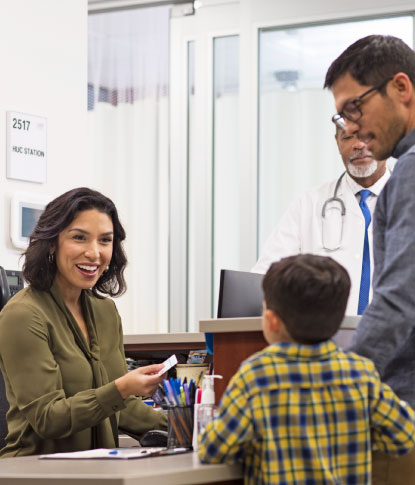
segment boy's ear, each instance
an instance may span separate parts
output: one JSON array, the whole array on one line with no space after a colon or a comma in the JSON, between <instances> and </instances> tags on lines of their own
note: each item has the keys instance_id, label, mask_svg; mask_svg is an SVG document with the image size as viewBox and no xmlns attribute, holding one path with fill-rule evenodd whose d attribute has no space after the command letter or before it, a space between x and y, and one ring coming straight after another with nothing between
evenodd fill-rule
<instances>
[{"instance_id":1,"label":"boy's ear","mask_svg":"<svg viewBox=\"0 0 415 485\"><path fill-rule=\"evenodd\" d=\"M267 308L268 309L265 309L264 315L267 321L270 331L275 332L279 330L281 325L281 320L279 316L272 310Z\"/></svg>"}]
</instances>

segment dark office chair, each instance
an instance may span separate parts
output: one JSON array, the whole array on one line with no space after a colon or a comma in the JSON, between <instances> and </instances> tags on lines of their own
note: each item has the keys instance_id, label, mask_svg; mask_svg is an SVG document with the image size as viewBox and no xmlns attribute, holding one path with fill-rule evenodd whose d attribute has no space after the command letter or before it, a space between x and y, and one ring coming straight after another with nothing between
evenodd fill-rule
<instances>
[{"instance_id":1,"label":"dark office chair","mask_svg":"<svg viewBox=\"0 0 415 485\"><path fill-rule=\"evenodd\" d=\"M6 443L5 444L5 439L7 435L8 431L7 423L6 418L6 414L9 408L9 404L7 400L6 395L4 381L3 377L0 371L0 449L4 447Z\"/></svg>"},{"instance_id":2,"label":"dark office chair","mask_svg":"<svg viewBox=\"0 0 415 485\"><path fill-rule=\"evenodd\" d=\"M6 272L3 267L0 266L0 312L4 306L10 298L10 292Z\"/></svg>"}]
</instances>

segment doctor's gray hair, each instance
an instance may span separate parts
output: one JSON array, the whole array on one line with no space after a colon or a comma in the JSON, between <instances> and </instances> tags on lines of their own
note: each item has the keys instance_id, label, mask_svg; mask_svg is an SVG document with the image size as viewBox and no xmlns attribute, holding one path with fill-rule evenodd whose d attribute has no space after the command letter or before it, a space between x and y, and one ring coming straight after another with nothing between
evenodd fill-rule
<instances>
[{"instance_id":1,"label":"doctor's gray hair","mask_svg":"<svg viewBox=\"0 0 415 485\"><path fill-rule=\"evenodd\" d=\"M303 254L284 258L271 265L263 280L263 288L266 307L276 313L281 319L289 335L297 342L301 344L316 344L330 339L338 330L344 317L351 284L349 276L345 268L331 258L308 254Z\"/></svg>"},{"instance_id":2,"label":"doctor's gray hair","mask_svg":"<svg viewBox=\"0 0 415 485\"><path fill-rule=\"evenodd\" d=\"M71 224L79 212L95 209L110 216L113 226L113 248L112 257L108 269L104 271L92 290L93 294L98 297L102 295L118 296L125 292L126 288L125 280L123 275L127 262L122 243L126 236L125 231L119 219L116 207L111 200L99 192L85 187L73 189L52 200L46 207L39 219L29 239L29 245L24 254L25 260L23 267L23 278L37 290L48 291L51 287L57 272L56 261L52 249L57 244L60 233Z\"/></svg>"}]
</instances>

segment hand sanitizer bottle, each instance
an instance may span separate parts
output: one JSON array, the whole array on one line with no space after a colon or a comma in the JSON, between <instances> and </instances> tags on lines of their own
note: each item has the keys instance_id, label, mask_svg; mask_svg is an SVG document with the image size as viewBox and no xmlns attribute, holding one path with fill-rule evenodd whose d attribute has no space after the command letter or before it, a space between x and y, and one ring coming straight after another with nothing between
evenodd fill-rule
<instances>
[{"instance_id":1,"label":"hand sanitizer bottle","mask_svg":"<svg viewBox=\"0 0 415 485\"><path fill-rule=\"evenodd\" d=\"M204 375L202 385L202 390L201 403L197 410L197 429L198 435L214 417L216 408L215 403L214 380L216 378L222 378L222 376L216 375Z\"/></svg>"}]
</instances>

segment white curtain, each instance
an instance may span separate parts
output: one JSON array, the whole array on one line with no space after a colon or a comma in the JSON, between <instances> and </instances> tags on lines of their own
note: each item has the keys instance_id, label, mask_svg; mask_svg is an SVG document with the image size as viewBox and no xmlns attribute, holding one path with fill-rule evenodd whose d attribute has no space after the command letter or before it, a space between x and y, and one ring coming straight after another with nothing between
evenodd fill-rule
<instances>
[{"instance_id":1,"label":"white curtain","mask_svg":"<svg viewBox=\"0 0 415 485\"><path fill-rule=\"evenodd\" d=\"M125 247L129 263L126 271L127 293L115 301L123 320L124 334L168 332L168 108L169 7L158 7L90 15L88 31L89 40L88 81L89 137L89 158L94 165L96 177L94 186L114 201L127 234Z\"/></svg>"},{"instance_id":2,"label":"white curtain","mask_svg":"<svg viewBox=\"0 0 415 485\"><path fill-rule=\"evenodd\" d=\"M261 93L260 104L260 117L259 184L259 251L287 208L297 197L308 189L337 177L345 170L336 145L334 136L335 130L330 118L334 110L332 94L321 89L305 89L293 92L274 90Z\"/></svg>"}]
</instances>

